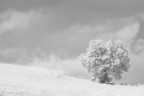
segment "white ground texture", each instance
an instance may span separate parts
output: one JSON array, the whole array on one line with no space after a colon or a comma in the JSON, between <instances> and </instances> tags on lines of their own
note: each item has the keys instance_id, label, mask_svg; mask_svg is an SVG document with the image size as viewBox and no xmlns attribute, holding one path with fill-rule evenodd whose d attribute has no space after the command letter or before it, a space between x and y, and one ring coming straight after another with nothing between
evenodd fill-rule
<instances>
[{"instance_id":1,"label":"white ground texture","mask_svg":"<svg viewBox=\"0 0 144 96\"><path fill-rule=\"evenodd\" d=\"M60 74L60 72L56 71L51 71L47 69L33 67L16 65L2 64L0 64L0 96L144 96L144 85L134 86L127 85L129 86L119 85L112 85L100 84L86 80L82 79L78 79Z\"/></svg>"}]
</instances>

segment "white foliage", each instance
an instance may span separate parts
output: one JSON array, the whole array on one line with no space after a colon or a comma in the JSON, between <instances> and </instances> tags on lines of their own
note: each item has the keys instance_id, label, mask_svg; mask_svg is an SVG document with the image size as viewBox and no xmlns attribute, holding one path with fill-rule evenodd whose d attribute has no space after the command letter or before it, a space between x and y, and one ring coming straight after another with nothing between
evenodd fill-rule
<instances>
[{"instance_id":1,"label":"white foliage","mask_svg":"<svg viewBox=\"0 0 144 96\"><path fill-rule=\"evenodd\" d=\"M90 43L88 49L87 47L86 53L82 54L80 57L83 67L85 67L88 71L90 73L94 73L92 74L96 77L103 77L103 72L104 74L107 73L109 77L110 76L111 76L116 79L120 79L121 77L121 73L125 72L123 71L128 71L128 69L130 66L130 58L128 56L128 52L124 45L121 41L111 41L105 42L101 40L94 40L90 41Z\"/></svg>"}]
</instances>

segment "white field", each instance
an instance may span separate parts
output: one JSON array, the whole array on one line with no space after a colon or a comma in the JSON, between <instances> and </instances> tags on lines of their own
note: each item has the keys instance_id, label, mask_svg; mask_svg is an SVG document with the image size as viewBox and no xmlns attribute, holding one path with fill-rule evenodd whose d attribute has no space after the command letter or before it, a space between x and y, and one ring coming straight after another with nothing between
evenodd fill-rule
<instances>
[{"instance_id":1,"label":"white field","mask_svg":"<svg viewBox=\"0 0 144 96\"><path fill-rule=\"evenodd\" d=\"M0 64L0 96L144 96L144 87L143 85L135 86L114 85L98 84L93 82L87 81L89 80L78 79L70 77L60 74L60 72L56 71L51 71L46 69L33 67L16 65L2 64Z\"/></svg>"}]
</instances>

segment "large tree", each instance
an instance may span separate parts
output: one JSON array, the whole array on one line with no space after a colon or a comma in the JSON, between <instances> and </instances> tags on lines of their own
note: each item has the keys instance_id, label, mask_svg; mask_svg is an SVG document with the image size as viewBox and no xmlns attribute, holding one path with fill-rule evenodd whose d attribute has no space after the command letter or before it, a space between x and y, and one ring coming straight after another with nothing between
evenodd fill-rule
<instances>
[{"instance_id":1,"label":"large tree","mask_svg":"<svg viewBox=\"0 0 144 96\"><path fill-rule=\"evenodd\" d=\"M130 58L128 56L128 52L124 45L121 41L111 41L105 42L102 40L91 40L89 46L87 49L85 53L81 54L80 59L81 57L82 66L88 70L88 72L93 74L93 75L92 79L95 80L95 79L99 80L100 83L107 83L112 81L112 79L121 79L121 74L124 72L128 71L128 69L130 66Z\"/></svg>"}]
</instances>

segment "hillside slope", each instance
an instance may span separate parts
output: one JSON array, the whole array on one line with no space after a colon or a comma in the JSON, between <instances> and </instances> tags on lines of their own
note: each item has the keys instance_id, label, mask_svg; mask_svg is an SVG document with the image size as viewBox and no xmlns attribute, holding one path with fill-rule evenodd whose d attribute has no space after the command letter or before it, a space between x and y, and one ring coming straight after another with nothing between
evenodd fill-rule
<instances>
[{"instance_id":1,"label":"hillside slope","mask_svg":"<svg viewBox=\"0 0 144 96\"><path fill-rule=\"evenodd\" d=\"M88 81L89 80L78 79L70 77L60 74L60 72L56 71L52 71L45 69L32 67L15 65L4 64L0 64L0 96L144 96L143 90L144 92L144 86L129 86L111 85L99 84Z\"/></svg>"}]
</instances>

